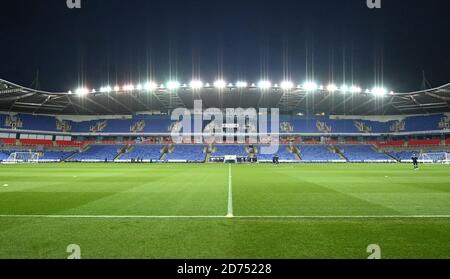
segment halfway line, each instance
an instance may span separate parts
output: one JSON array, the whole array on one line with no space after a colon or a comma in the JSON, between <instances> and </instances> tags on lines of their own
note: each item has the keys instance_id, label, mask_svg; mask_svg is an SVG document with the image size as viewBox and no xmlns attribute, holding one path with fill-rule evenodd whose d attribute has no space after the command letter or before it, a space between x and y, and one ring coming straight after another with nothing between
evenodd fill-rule
<instances>
[{"instance_id":1,"label":"halfway line","mask_svg":"<svg viewBox=\"0 0 450 279\"><path fill-rule=\"evenodd\" d=\"M228 195L228 207L227 218L232 218L234 217L233 210L233 205L232 188L232 171L231 164L229 164L229 175L228 182L229 180L228 187L229 188Z\"/></svg>"}]
</instances>

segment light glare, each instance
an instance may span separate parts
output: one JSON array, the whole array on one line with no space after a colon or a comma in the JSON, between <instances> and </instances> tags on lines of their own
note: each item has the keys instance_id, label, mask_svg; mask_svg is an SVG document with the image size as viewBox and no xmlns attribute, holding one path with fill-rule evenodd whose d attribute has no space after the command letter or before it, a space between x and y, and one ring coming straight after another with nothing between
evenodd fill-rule
<instances>
[{"instance_id":1,"label":"light glare","mask_svg":"<svg viewBox=\"0 0 450 279\"><path fill-rule=\"evenodd\" d=\"M84 96L88 94L89 92L90 91L86 88L78 88L75 92L76 94L80 96Z\"/></svg>"},{"instance_id":2,"label":"light glare","mask_svg":"<svg viewBox=\"0 0 450 279\"><path fill-rule=\"evenodd\" d=\"M284 90L289 90L293 88L294 86L293 82L289 81L283 81L281 84L281 88Z\"/></svg>"},{"instance_id":3,"label":"light glare","mask_svg":"<svg viewBox=\"0 0 450 279\"><path fill-rule=\"evenodd\" d=\"M166 86L167 86L167 89L171 90L175 90L180 88L180 83L177 81L169 81Z\"/></svg>"},{"instance_id":4,"label":"light glare","mask_svg":"<svg viewBox=\"0 0 450 279\"><path fill-rule=\"evenodd\" d=\"M248 83L244 81L239 81L236 83L236 87L241 88L246 88L248 85Z\"/></svg>"},{"instance_id":5,"label":"light glare","mask_svg":"<svg viewBox=\"0 0 450 279\"><path fill-rule=\"evenodd\" d=\"M203 88L203 82L199 80L194 80L190 82L190 87L193 89L199 89Z\"/></svg>"},{"instance_id":6,"label":"light glare","mask_svg":"<svg viewBox=\"0 0 450 279\"><path fill-rule=\"evenodd\" d=\"M334 84L329 84L327 87L327 91L332 92L334 92L338 90L338 87Z\"/></svg>"},{"instance_id":7,"label":"light glare","mask_svg":"<svg viewBox=\"0 0 450 279\"><path fill-rule=\"evenodd\" d=\"M266 80L263 80L258 83L258 87L261 89L270 89L272 85L271 82Z\"/></svg>"},{"instance_id":8,"label":"light glare","mask_svg":"<svg viewBox=\"0 0 450 279\"><path fill-rule=\"evenodd\" d=\"M306 82L304 83L303 84L303 89L307 91L313 91L317 90L318 87L316 83L314 82Z\"/></svg>"},{"instance_id":9,"label":"light glare","mask_svg":"<svg viewBox=\"0 0 450 279\"><path fill-rule=\"evenodd\" d=\"M383 96L387 94L387 90L384 88L380 87L376 87L372 89L372 94L373 94L377 96Z\"/></svg>"},{"instance_id":10,"label":"light glare","mask_svg":"<svg viewBox=\"0 0 450 279\"><path fill-rule=\"evenodd\" d=\"M360 87L356 86L351 86L350 88L350 92L353 93L361 93L362 91L362 89Z\"/></svg>"},{"instance_id":11,"label":"light glare","mask_svg":"<svg viewBox=\"0 0 450 279\"><path fill-rule=\"evenodd\" d=\"M224 80L218 80L214 82L214 87L219 88L217 89L221 89L225 88L227 84L226 83Z\"/></svg>"},{"instance_id":12,"label":"light glare","mask_svg":"<svg viewBox=\"0 0 450 279\"><path fill-rule=\"evenodd\" d=\"M144 89L147 91L152 91L157 89L158 85L154 82L148 82L144 85Z\"/></svg>"}]
</instances>

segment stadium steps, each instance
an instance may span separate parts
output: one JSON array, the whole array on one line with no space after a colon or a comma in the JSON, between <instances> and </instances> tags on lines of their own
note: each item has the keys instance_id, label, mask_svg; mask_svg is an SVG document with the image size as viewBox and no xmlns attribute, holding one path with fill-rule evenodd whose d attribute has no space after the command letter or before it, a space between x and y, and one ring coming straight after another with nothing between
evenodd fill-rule
<instances>
[{"instance_id":1,"label":"stadium steps","mask_svg":"<svg viewBox=\"0 0 450 279\"><path fill-rule=\"evenodd\" d=\"M62 159L62 162L69 161L77 154L80 152L73 152L70 156L66 157L63 161Z\"/></svg>"},{"instance_id":2,"label":"stadium steps","mask_svg":"<svg viewBox=\"0 0 450 279\"><path fill-rule=\"evenodd\" d=\"M386 152L383 152L386 156L397 162L401 162L400 161L399 159L394 157L394 156L391 155Z\"/></svg>"},{"instance_id":3,"label":"stadium steps","mask_svg":"<svg viewBox=\"0 0 450 279\"><path fill-rule=\"evenodd\" d=\"M205 159L205 163L209 163L210 161L210 159L212 155L212 151L213 149L212 144L210 144L206 146L205 149L206 156Z\"/></svg>"},{"instance_id":4,"label":"stadium steps","mask_svg":"<svg viewBox=\"0 0 450 279\"><path fill-rule=\"evenodd\" d=\"M119 159L124 155L129 153L133 151L135 147L132 145L128 145L126 148L125 152L120 155Z\"/></svg>"},{"instance_id":5,"label":"stadium steps","mask_svg":"<svg viewBox=\"0 0 450 279\"><path fill-rule=\"evenodd\" d=\"M160 158L160 161L164 161L168 154L174 151L174 145L170 145L163 147L162 152L162 154Z\"/></svg>"},{"instance_id":6,"label":"stadium steps","mask_svg":"<svg viewBox=\"0 0 450 279\"><path fill-rule=\"evenodd\" d=\"M348 159L343 153L340 149L339 147L333 145L333 146L330 147L330 151L335 153L344 160L348 162L349 161Z\"/></svg>"},{"instance_id":7,"label":"stadium steps","mask_svg":"<svg viewBox=\"0 0 450 279\"><path fill-rule=\"evenodd\" d=\"M390 159L394 160L394 161L398 162L400 161L396 158L390 155L386 152L378 147L377 145L373 144L371 146L374 151L378 153L384 154L385 155Z\"/></svg>"},{"instance_id":8,"label":"stadium steps","mask_svg":"<svg viewBox=\"0 0 450 279\"><path fill-rule=\"evenodd\" d=\"M209 152L206 153L205 161L206 163L210 162L211 153Z\"/></svg>"},{"instance_id":9,"label":"stadium steps","mask_svg":"<svg viewBox=\"0 0 450 279\"><path fill-rule=\"evenodd\" d=\"M254 147L250 149L250 146L249 149L250 150L252 151L248 152L251 158L253 158L257 157L256 152L256 147L252 146Z\"/></svg>"},{"instance_id":10,"label":"stadium steps","mask_svg":"<svg viewBox=\"0 0 450 279\"><path fill-rule=\"evenodd\" d=\"M91 148L91 146L89 145L87 145L83 147L82 150L78 151L80 152L75 152L71 155L65 159L64 160L64 161L68 161L72 160L73 157L80 153L81 153L85 152Z\"/></svg>"},{"instance_id":11,"label":"stadium steps","mask_svg":"<svg viewBox=\"0 0 450 279\"><path fill-rule=\"evenodd\" d=\"M119 160L121 156L131 151L134 148L130 145L122 147L117 155L114 159L114 161L117 160ZM130 148L131 146L131 150Z\"/></svg>"},{"instance_id":12,"label":"stadium steps","mask_svg":"<svg viewBox=\"0 0 450 279\"><path fill-rule=\"evenodd\" d=\"M380 153L384 153L379 147L374 144L372 144L371 147L375 152Z\"/></svg>"},{"instance_id":13,"label":"stadium steps","mask_svg":"<svg viewBox=\"0 0 450 279\"><path fill-rule=\"evenodd\" d=\"M293 154L295 156L296 160L302 160L300 154L299 150L294 146L288 146L287 148L289 152Z\"/></svg>"},{"instance_id":14,"label":"stadium steps","mask_svg":"<svg viewBox=\"0 0 450 279\"><path fill-rule=\"evenodd\" d=\"M292 146L291 149L292 147L292 152L295 156L298 159L296 160L300 160L301 162L302 158L302 157L300 149L296 146Z\"/></svg>"}]
</instances>

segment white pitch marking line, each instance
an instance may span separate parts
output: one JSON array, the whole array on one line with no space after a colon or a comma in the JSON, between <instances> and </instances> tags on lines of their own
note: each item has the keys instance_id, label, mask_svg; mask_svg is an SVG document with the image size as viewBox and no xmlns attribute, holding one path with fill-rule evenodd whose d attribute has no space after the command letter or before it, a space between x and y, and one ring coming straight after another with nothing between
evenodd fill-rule
<instances>
[{"instance_id":1,"label":"white pitch marking line","mask_svg":"<svg viewBox=\"0 0 450 279\"><path fill-rule=\"evenodd\" d=\"M223 216L159 216L147 215L149 216L143 215L0 215L0 218L32 218L55 219L217 219L226 218Z\"/></svg>"},{"instance_id":2,"label":"white pitch marking line","mask_svg":"<svg viewBox=\"0 0 450 279\"><path fill-rule=\"evenodd\" d=\"M232 218L234 217L233 210L233 205L232 188L232 171L231 164L229 164L229 175L228 182L229 180L228 187L229 185L228 198L228 207L227 218Z\"/></svg>"},{"instance_id":3,"label":"white pitch marking line","mask_svg":"<svg viewBox=\"0 0 450 279\"><path fill-rule=\"evenodd\" d=\"M32 218L55 219L225 219L231 217L223 216L170 216L134 215L136 216L130 215L0 215L0 218ZM343 215L341 216L233 216L233 218L238 219L299 219L297 220L306 219L377 219L449 219L450 215L374 215L361 216Z\"/></svg>"}]
</instances>

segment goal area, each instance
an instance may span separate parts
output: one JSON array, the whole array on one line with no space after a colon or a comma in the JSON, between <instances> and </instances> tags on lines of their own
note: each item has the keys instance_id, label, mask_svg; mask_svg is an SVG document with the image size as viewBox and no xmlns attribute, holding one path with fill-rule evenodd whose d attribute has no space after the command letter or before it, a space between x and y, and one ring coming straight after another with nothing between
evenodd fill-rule
<instances>
[{"instance_id":1,"label":"goal area","mask_svg":"<svg viewBox=\"0 0 450 279\"><path fill-rule=\"evenodd\" d=\"M419 161L423 163L434 164L450 164L450 153L446 152L433 152L431 153L421 153L419 157Z\"/></svg>"},{"instance_id":2,"label":"goal area","mask_svg":"<svg viewBox=\"0 0 450 279\"><path fill-rule=\"evenodd\" d=\"M5 162L8 163L38 163L39 161L39 153L33 152L14 152L10 154L8 158Z\"/></svg>"}]
</instances>

